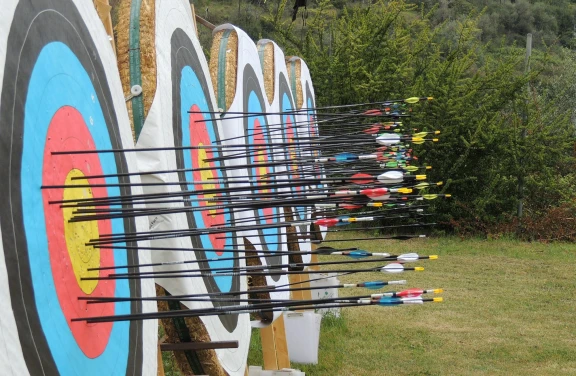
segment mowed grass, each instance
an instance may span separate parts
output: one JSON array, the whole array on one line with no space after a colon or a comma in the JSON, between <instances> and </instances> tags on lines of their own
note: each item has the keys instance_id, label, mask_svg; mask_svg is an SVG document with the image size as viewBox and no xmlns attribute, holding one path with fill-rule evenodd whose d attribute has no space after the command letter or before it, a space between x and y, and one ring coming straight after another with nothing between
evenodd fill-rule
<instances>
[{"instance_id":1,"label":"mowed grass","mask_svg":"<svg viewBox=\"0 0 576 376\"><path fill-rule=\"evenodd\" d=\"M394 253L417 252L425 255L436 254L440 256L439 260L417 262L412 265L425 266L424 272L407 272L400 274L366 273L340 277L341 282L406 279L408 285L391 287L382 291L390 291L409 287L430 288L444 288L444 302L392 307L345 308L341 319L331 318L323 321L318 365L292 364L310 376L337 375L576 375L576 245L563 243L559 244L528 243L509 240L461 240L456 237L405 241L392 241L336 242L323 244L337 248L356 246L366 250ZM262 365L262 358L258 332L254 330L248 364ZM356 289L341 290L340 296L366 294L374 290ZM330 240L367 236L365 234L339 233L330 235ZM322 261L342 258L322 257ZM357 267L365 268L366 264Z\"/></svg>"}]
</instances>

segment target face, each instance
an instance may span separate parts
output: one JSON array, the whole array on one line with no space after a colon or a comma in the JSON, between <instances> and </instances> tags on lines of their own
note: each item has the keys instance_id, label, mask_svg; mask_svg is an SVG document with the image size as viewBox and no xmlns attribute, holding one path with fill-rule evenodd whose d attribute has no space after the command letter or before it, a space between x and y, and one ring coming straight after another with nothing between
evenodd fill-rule
<instances>
[{"instance_id":1,"label":"target face","mask_svg":"<svg viewBox=\"0 0 576 376\"><path fill-rule=\"evenodd\" d=\"M307 109L306 113L308 124L308 129L307 129L309 137L315 137L319 136L319 134L315 117L315 110L312 110L315 108L314 97L311 91L310 86L307 80L305 87L305 105ZM314 167L315 175L319 177L324 176L323 171L322 165L315 164ZM310 224L310 233L318 235L320 228L314 224ZM315 158L319 158L320 154L318 150L313 150L312 154ZM322 184L317 184L315 187L318 189L321 189L325 186ZM311 218L317 218L316 213L312 213ZM321 235L315 239L318 240L322 240L322 235Z\"/></svg>"},{"instance_id":2,"label":"target face","mask_svg":"<svg viewBox=\"0 0 576 376\"><path fill-rule=\"evenodd\" d=\"M90 324L69 321L78 317L127 314L142 312L140 303L112 303L88 305L77 297L96 296L140 296L140 283L136 281L86 281L81 278L104 276L108 273L96 271L88 272L87 268L138 263L137 252L127 255L126 251L100 250L86 246L87 242L104 234L119 234L136 231L135 222L130 219L119 219L70 223L74 209L62 207L54 201L100 198L130 194L129 190L115 187L77 188L73 185L128 183L115 177L86 180L85 176L128 172L124 155L103 154L52 155L52 151L92 150L122 148L116 115L102 62L97 49L78 10L73 2L23 1L17 5L7 41L7 58L4 66L0 100L0 178L2 245L7 268L8 288L23 355L29 374L133 375L142 373L142 322ZM40 189L51 185L67 185L58 189Z\"/></svg>"},{"instance_id":3,"label":"target face","mask_svg":"<svg viewBox=\"0 0 576 376\"><path fill-rule=\"evenodd\" d=\"M183 30L177 28L171 38L171 49L173 110L174 146L195 146L210 145L220 139L213 114L189 113L189 111L213 111L206 79L192 42ZM176 152L177 168L186 170L179 173L180 181L195 182L226 178L226 174L219 162L205 162L205 159L219 156L218 152L207 152L207 148L196 150L182 150ZM204 201L191 201L186 204L194 208L204 208L208 210L187 212L188 221L191 228L209 228L213 225L226 223L233 225L230 214L220 214L222 210L209 210L211 203ZM220 239L226 234L212 234L192 237L192 241L195 248L232 250L236 248L236 242L233 238ZM199 263L200 268L238 267L238 260L217 260L221 258L233 257L235 253L224 251L207 251L197 250L196 255L197 259L210 259L210 261ZM204 282L209 292L220 292L239 291L239 276L233 277L204 277ZM183 190L190 191L223 188L216 182L212 184L187 184L182 186ZM238 315L224 315L219 317L226 329L231 332L237 327ZM193 195L189 198L196 199L211 198L211 195ZM215 306L231 304L214 302Z\"/></svg>"},{"instance_id":4,"label":"target face","mask_svg":"<svg viewBox=\"0 0 576 376\"><path fill-rule=\"evenodd\" d=\"M306 82L305 89L305 105L307 108L306 115L307 113L308 127L308 133L309 137L318 137L319 135L318 129L315 117L316 114L314 108L315 108L314 97L311 91L309 83L310 82ZM322 166L317 164L314 166L315 176L322 176ZM319 158L320 154L318 150L314 150L312 153L315 158ZM315 187L322 188L324 185L320 184Z\"/></svg>"},{"instance_id":5,"label":"target face","mask_svg":"<svg viewBox=\"0 0 576 376\"><path fill-rule=\"evenodd\" d=\"M301 158L301 154L295 132L295 128L298 124L294 112L292 112L295 108L293 100L288 83L284 74L280 72L279 79L280 112L288 112L282 115L282 125L284 142L292 145L287 147L284 157L288 162L292 160ZM288 163L285 168L291 173L288 176L292 179L302 179L300 165ZM305 220L306 216L306 207L298 207L294 212L297 220ZM292 192L297 193L303 193L302 186L291 187ZM306 231L304 226L300 226L301 232Z\"/></svg>"},{"instance_id":6,"label":"target face","mask_svg":"<svg viewBox=\"0 0 576 376\"><path fill-rule=\"evenodd\" d=\"M272 142L266 115L244 117L244 128L246 144L252 145L246 149L248 154L247 163L252 165L265 164L272 161ZM258 79L251 65L247 64L244 68L243 75L243 112L260 113L266 112L266 107ZM254 166L248 169L249 179L258 180L268 180L268 182L253 182L250 186L263 188L267 185L274 185L274 176L267 175L274 172L274 168L267 166ZM280 249L281 228L268 228L259 230L260 240L266 250L274 252ZM279 223L279 211L277 207L270 207L263 209L254 210L254 218L257 225ZM272 255L266 255L268 265L281 264L281 256ZM261 193L277 193L277 188L267 188L253 191ZM270 277L276 282L279 278L278 274Z\"/></svg>"}]
</instances>

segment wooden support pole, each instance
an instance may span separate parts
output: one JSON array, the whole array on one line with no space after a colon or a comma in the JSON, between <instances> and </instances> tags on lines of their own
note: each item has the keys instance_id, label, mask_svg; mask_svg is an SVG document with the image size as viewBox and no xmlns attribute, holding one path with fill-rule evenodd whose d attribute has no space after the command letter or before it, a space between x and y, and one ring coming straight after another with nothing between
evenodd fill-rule
<instances>
[{"instance_id":1,"label":"wooden support pole","mask_svg":"<svg viewBox=\"0 0 576 376\"><path fill-rule=\"evenodd\" d=\"M288 352L288 348L285 328L284 317L282 314L273 324L273 328L275 337L277 358L278 369L290 368L290 361Z\"/></svg>"},{"instance_id":2,"label":"wooden support pole","mask_svg":"<svg viewBox=\"0 0 576 376\"><path fill-rule=\"evenodd\" d=\"M157 376L165 376L164 368L163 363L162 353L160 349L160 343L158 346L157 356L158 360L157 369Z\"/></svg>"},{"instance_id":3,"label":"wooden support pole","mask_svg":"<svg viewBox=\"0 0 576 376\"><path fill-rule=\"evenodd\" d=\"M196 22L210 29L210 30L214 30L216 26L211 23L203 18L197 15L195 15L195 18Z\"/></svg>"},{"instance_id":4,"label":"wooden support pole","mask_svg":"<svg viewBox=\"0 0 576 376\"><path fill-rule=\"evenodd\" d=\"M263 369L268 370L276 370L278 369L276 349L275 338L274 340L273 323L270 326L260 329L260 334L262 347L263 361Z\"/></svg>"},{"instance_id":5,"label":"wooden support pole","mask_svg":"<svg viewBox=\"0 0 576 376\"><path fill-rule=\"evenodd\" d=\"M283 315L282 315L269 326L260 330L264 363L263 368L266 370L277 370L290 367L290 363Z\"/></svg>"},{"instance_id":6,"label":"wooden support pole","mask_svg":"<svg viewBox=\"0 0 576 376\"><path fill-rule=\"evenodd\" d=\"M311 257L311 263L318 263L319 261L318 255L316 254L312 254ZM312 270L316 271L320 270L320 269L319 265L313 265L315 266L310 266L309 269ZM316 251L318 247L318 245L314 243L311 244L311 249L312 251Z\"/></svg>"},{"instance_id":7,"label":"wooden support pole","mask_svg":"<svg viewBox=\"0 0 576 376\"><path fill-rule=\"evenodd\" d=\"M299 285L303 287L308 289L302 291L302 300L311 300L312 298L310 287L310 282L304 282ZM310 275L308 274L303 274L302 273L301 278L302 281L306 281L310 279Z\"/></svg>"},{"instance_id":8,"label":"wooden support pole","mask_svg":"<svg viewBox=\"0 0 576 376\"><path fill-rule=\"evenodd\" d=\"M290 274L289 277L288 275L290 284L294 284L295 287L302 287L300 283L304 275L298 274ZM292 300L303 300L303 292L301 291L291 291L290 294Z\"/></svg>"}]
</instances>

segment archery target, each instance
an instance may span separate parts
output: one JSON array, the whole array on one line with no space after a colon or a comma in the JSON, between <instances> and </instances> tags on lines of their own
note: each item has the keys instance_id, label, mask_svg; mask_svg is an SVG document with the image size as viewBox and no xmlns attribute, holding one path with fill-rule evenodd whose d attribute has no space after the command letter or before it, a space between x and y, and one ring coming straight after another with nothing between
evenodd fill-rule
<instances>
[{"instance_id":1,"label":"archery target","mask_svg":"<svg viewBox=\"0 0 576 376\"><path fill-rule=\"evenodd\" d=\"M297 127L297 134L301 137L319 137L319 131L318 126L315 120L315 98L313 85L309 69L304 60L298 57L290 57L287 62L288 73L291 87L296 107L299 111L296 117L298 124L305 124L306 126ZM319 177L325 176L321 167L315 164L312 176ZM320 158L319 151L305 151L303 155L307 157ZM323 238L325 238L327 229L323 226L320 226L320 232ZM312 187L320 189L324 186L320 184ZM311 225L311 230L316 226Z\"/></svg>"},{"instance_id":2,"label":"archery target","mask_svg":"<svg viewBox=\"0 0 576 376\"><path fill-rule=\"evenodd\" d=\"M289 143L293 145L286 147L283 145L275 150L275 159L278 161L284 161L287 163L276 167L277 172L282 172L281 178L285 180L299 179L303 177L300 166L290 161L301 157L300 149L297 145L296 132L297 125L294 101L288 81L288 76L286 68L284 53L276 43L270 40L265 39L258 42L259 55L264 72L269 68L273 74L273 100L270 106L270 114L271 121L274 125L272 136L272 145L276 142L285 144ZM306 221L307 207L300 206L293 209L287 215L293 215L293 219L299 221ZM264 63L263 58L265 56L264 52L268 45L272 50L273 60L272 64ZM284 189L298 195L304 192L301 186ZM297 234L303 235L307 234L307 230L306 226L302 225L296 227ZM298 248L306 248L307 239L296 239L298 242ZM289 241L295 241L292 237Z\"/></svg>"},{"instance_id":3,"label":"archery target","mask_svg":"<svg viewBox=\"0 0 576 376\"><path fill-rule=\"evenodd\" d=\"M227 173L220 171L218 162L205 162L206 158L216 156L207 149L172 150L174 147L205 146L210 145L220 138L220 123L212 114L189 113L189 111L210 111L215 108L207 64L196 36L189 4L184 0L155 1L155 29L153 35L146 37L140 36L140 40L152 39L155 46L156 83L154 92L144 90L144 95L153 98L137 140L137 148L164 147L171 150L158 151L143 151L138 154L138 166L144 182L167 183L181 183L177 185L161 185L144 187L145 193L182 193L180 202L147 204L151 208L156 207L188 210L175 213L149 216L151 231L172 231L205 228L232 220L229 215L213 215L217 210L211 210L208 203L195 200L212 197L208 195L200 195L195 191L218 188L221 184L194 183L212 178L225 178ZM159 248L194 249L194 252L156 251L152 252L153 262L174 263L169 266L155 267L155 271L167 271L244 266L244 261L218 260L235 256L236 241L231 238L227 240L218 239L222 234L214 235L190 236L153 240L152 245ZM236 349L217 349L215 353L222 368L230 375L243 375L246 363L250 334L249 318L245 315L221 315L200 317L212 341L238 340L240 348ZM247 290L246 277L218 277L158 279L156 282L172 295L214 293ZM185 301L181 303L190 309L211 308L229 303ZM200 263L176 264L176 262L211 259ZM189 328L185 325L181 334L188 335ZM204 251L203 249L223 249L227 251ZM163 173L155 172L167 170L175 172Z\"/></svg>"},{"instance_id":4,"label":"archery target","mask_svg":"<svg viewBox=\"0 0 576 376\"><path fill-rule=\"evenodd\" d=\"M112 303L89 305L77 298L83 296L152 296L154 288L150 281L105 280L88 281L81 278L104 276L109 272L87 271L90 267L123 265L149 261L148 254L115 250L97 250L85 244L103 234L119 234L141 230L146 226L142 220L114 219L72 223L73 209L60 207L56 201L101 198L139 193L127 187L73 187L79 185L130 183L140 179L117 178L114 174L130 172L135 161L122 154L101 154L52 155L53 151L116 149L133 147L114 57L108 38L91 3L76 1L35 1L5 1L0 18L0 89L0 157L4 162L0 167L2 201L0 205L1 249L0 281L5 304L0 309L2 320L0 341L12 349L2 366L11 374L30 374L135 375L156 373L156 321L91 324L71 322L72 318L154 311L154 305L147 303ZM83 178L102 174L113 176L104 178ZM41 185L66 187L41 189Z\"/></svg>"},{"instance_id":5,"label":"archery target","mask_svg":"<svg viewBox=\"0 0 576 376\"><path fill-rule=\"evenodd\" d=\"M183 30L176 29L171 39L172 51L171 59L173 111L174 146L207 146L215 143L220 138L216 120L213 114L189 113L189 111L213 111L214 107L210 98L210 92L205 72L192 42ZM186 171L180 172L180 180L190 182L226 179L226 171L221 169L221 162L204 162L208 157L218 157L217 149L208 154L206 149L176 151L177 169ZM208 210L212 204L205 201L192 201L186 204L193 208L203 208L207 210L187 213L189 225L198 228L209 228L213 226L226 224L233 225L229 214L217 209ZM196 248L233 250L237 247L235 238L223 238L223 234L210 234L192 238ZM229 292L239 290L239 277L205 278L204 282L211 291ZM198 258L215 260L216 259L234 256L233 252L219 251L196 251ZM200 267L207 268L238 267L239 261L224 260L202 263ZM224 188L224 184L215 182L211 184L204 183L188 184L184 188L189 191ZM199 194L198 198L213 198L215 194ZM237 321L236 316L230 317Z\"/></svg>"},{"instance_id":6,"label":"archery target","mask_svg":"<svg viewBox=\"0 0 576 376\"><path fill-rule=\"evenodd\" d=\"M223 145L246 145L243 159L238 149L222 152L223 155L237 155L238 158L225 161L228 166L237 166L228 174L240 181L252 180L250 183L235 183L230 185L247 188L240 195L252 193L263 193L274 194L278 192L278 188L265 186L273 182L259 182L259 180L273 180L275 167L257 165L276 161L273 135L274 127L268 114L271 110L267 99L262 71L257 48L245 32L227 23L214 29L214 43L211 56L219 56L211 61L211 70L217 96L217 105L226 112L222 121ZM262 264L271 265L285 263L287 257L273 253L285 250L286 232L283 228L266 228L258 230L253 230L241 232L261 255ZM268 207L250 211L241 211L236 214L237 218L254 225L278 224L282 221L280 208ZM288 283L287 275L266 276L267 285L284 285ZM288 293L270 293L272 299L287 299ZM251 112L251 116L241 116L237 114Z\"/></svg>"},{"instance_id":7,"label":"archery target","mask_svg":"<svg viewBox=\"0 0 576 376\"><path fill-rule=\"evenodd\" d=\"M271 182L261 183L257 182L251 183L251 187L258 187L260 193L266 194L279 192L274 186L274 176L269 174L275 172L274 167L260 167L256 165L272 162L271 153L273 149L271 143L269 121L267 115L257 115L243 118L244 135L244 142L251 146L247 148L248 154L246 162L254 167L248 168L248 177L252 180L266 180ZM245 64L243 71L243 84L241 92L243 96L243 112L258 113L268 113L261 88L261 77L257 77L252 64ZM282 233L281 228L267 228L259 231L259 237L268 252L278 251L282 249L280 242ZM279 224L279 210L275 207L268 207L253 211L254 218L257 225L270 224ZM272 265L281 263L281 257L266 254L266 264ZM275 276L271 278L276 281L281 277ZM262 189L271 184L271 188Z\"/></svg>"}]
</instances>

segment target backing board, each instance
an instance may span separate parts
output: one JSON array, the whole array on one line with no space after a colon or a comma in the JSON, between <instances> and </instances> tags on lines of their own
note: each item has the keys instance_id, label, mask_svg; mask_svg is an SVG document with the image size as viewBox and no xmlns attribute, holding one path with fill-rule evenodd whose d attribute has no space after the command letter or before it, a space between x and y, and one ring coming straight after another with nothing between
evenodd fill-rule
<instances>
[{"instance_id":1,"label":"target backing board","mask_svg":"<svg viewBox=\"0 0 576 376\"><path fill-rule=\"evenodd\" d=\"M119 249L100 250L85 244L103 234L120 234L146 230L147 222L139 219L105 219L96 221L70 222L74 209L61 207L57 202L100 199L141 193L139 189L116 184L140 182L138 178L124 178L116 175L135 171L136 163L132 156L121 153L66 154L56 155L51 153L84 150L121 149L134 147L113 51L109 40L91 1L5 0L0 13L0 141L0 191L3 199L0 203L0 295L3 299L0 309L0 362L3 375L127 375L156 374L157 328L155 320L91 324L70 321L74 318L147 312L155 311L155 305L147 302L88 304L77 297L137 297L155 295L152 281L104 280L86 280L82 278L104 276L110 273L87 268L144 263L150 262L147 252L129 252ZM137 246L132 243L118 243L124 246Z\"/></svg>"}]
</instances>

